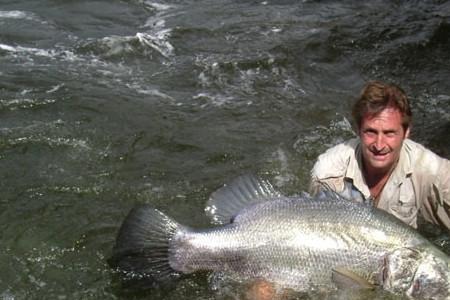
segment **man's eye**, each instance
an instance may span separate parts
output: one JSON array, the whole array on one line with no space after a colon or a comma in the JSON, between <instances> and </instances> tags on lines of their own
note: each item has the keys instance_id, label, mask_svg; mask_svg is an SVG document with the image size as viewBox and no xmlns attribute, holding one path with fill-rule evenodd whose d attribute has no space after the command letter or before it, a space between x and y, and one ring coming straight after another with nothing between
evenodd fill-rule
<instances>
[{"instance_id":1,"label":"man's eye","mask_svg":"<svg viewBox=\"0 0 450 300\"><path fill-rule=\"evenodd\" d=\"M377 135L375 134L377 133L372 130L367 130L363 132L365 133L363 134L370 136L372 136Z\"/></svg>"},{"instance_id":2,"label":"man's eye","mask_svg":"<svg viewBox=\"0 0 450 300\"><path fill-rule=\"evenodd\" d=\"M388 137L393 137L397 134L396 133L392 131L393 132L388 132L384 134Z\"/></svg>"}]
</instances>

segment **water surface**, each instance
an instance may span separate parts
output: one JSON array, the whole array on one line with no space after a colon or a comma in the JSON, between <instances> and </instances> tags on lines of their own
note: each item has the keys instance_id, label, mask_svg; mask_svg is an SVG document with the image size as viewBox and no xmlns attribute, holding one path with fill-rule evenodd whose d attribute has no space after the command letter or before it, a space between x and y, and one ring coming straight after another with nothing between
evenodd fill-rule
<instances>
[{"instance_id":1,"label":"water surface","mask_svg":"<svg viewBox=\"0 0 450 300\"><path fill-rule=\"evenodd\" d=\"M232 297L227 291L213 291L205 274L186 278L169 291L126 292L107 264L117 229L130 208L139 203L148 203L166 212L184 224L201 227L210 225L203 212L208 195L227 181L244 173L255 173L268 179L287 195L307 189L309 171L318 155L328 147L353 136L349 108L362 86L369 79L380 79L400 84L410 96L414 111L413 138L444 157L450 157L450 2L446 1L280 1L222 1L194 0L162 1L116 0L108 1L0 0L0 244L0 299L208 299ZM450 248L447 237L441 235L438 241L447 252Z\"/></svg>"}]
</instances>

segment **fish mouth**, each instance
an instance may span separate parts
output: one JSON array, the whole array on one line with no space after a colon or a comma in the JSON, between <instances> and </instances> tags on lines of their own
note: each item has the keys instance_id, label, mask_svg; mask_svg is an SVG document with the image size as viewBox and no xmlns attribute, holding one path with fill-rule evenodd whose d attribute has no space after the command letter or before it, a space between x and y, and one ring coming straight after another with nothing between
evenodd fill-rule
<instances>
[{"instance_id":1,"label":"fish mouth","mask_svg":"<svg viewBox=\"0 0 450 300\"><path fill-rule=\"evenodd\" d=\"M408 296L414 299L450 299L450 270L448 262L449 258L445 258L428 253L423 258L416 269L414 275L410 288L405 292Z\"/></svg>"},{"instance_id":2,"label":"fish mouth","mask_svg":"<svg viewBox=\"0 0 450 300\"><path fill-rule=\"evenodd\" d=\"M436 249L427 247L411 248L406 247L397 249L387 254L384 259L380 281L384 289L396 294L403 294L412 299L450 299L450 270L449 265L450 259Z\"/></svg>"}]
</instances>

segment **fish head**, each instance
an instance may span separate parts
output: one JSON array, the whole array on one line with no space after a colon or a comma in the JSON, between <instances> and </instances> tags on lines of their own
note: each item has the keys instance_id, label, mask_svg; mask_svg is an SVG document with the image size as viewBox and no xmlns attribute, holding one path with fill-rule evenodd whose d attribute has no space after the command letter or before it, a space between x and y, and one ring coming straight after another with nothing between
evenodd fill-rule
<instances>
[{"instance_id":1,"label":"fish head","mask_svg":"<svg viewBox=\"0 0 450 300\"><path fill-rule=\"evenodd\" d=\"M436 248L431 246L424 248L401 248L395 250L385 257L382 275L382 284L384 289L399 294L406 294L409 298L416 299L450 299L450 258Z\"/></svg>"},{"instance_id":2,"label":"fish head","mask_svg":"<svg viewBox=\"0 0 450 300\"><path fill-rule=\"evenodd\" d=\"M450 265L448 257L438 256L431 253L427 253L422 258L415 272L413 280L409 288L406 293L408 296L414 299L450 299Z\"/></svg>"}]
</instances>

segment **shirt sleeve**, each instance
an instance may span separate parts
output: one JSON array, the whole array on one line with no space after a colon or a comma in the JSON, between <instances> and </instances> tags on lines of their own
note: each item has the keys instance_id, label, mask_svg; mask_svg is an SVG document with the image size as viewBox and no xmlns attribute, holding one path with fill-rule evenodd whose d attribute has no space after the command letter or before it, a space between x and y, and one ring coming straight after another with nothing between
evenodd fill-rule
<instances>
[{"instance_id":1,"label":"shirt sleeve","mask_svg":"<svg viewBox=\"0 0 450 300\"><path fill-rule=\"evenodd\" d=\"M322 188L330 189L337 192L341 192L344 188L344 178L345 172L348 162L348 157L354 150L347 142L334 146L319 156L311 171L309 192L314 195Z\"/></svg>"},{"instance_id":2,"label":"shirt sleeve","mask_svg":"<svg viewBox=\"0 0 450 300\"><path fill-rule=\"evenodd\" d=\"M428 153L427 159L420 161L420 168L431 170L428 172L424 172L421 176L416 178L416 186L418 187L422 184L427 184L428 188L422 191L425 193L417 196L422 197L422 214L426 221L439 225L446 228L450 232L450 161L433 154Z\"/></svg>"},{"instance_id":3,"label":"shirt sleeve","mask_svg":"<svg viewBox=\"0 0 450 300\"><path fill-rule=\"evenodd\" d=\"M332 190L336 192L340 192L343 190L344 182L344 177L337 174L334 176L323 176L322 177L320 173L317 173L317 169L315 168L314 167L311 173L311 180L310 184L309 191L312 195L317 194L318 191L322 189L328 189Z\"/></svg>"},{"instance_id":4,"label":"shirt sleeve","mask_svg":"<svg viewBox=\"0 0 450 300\"><path fill-rule=\"evenodd\" d=\"M311 179L309 187L309 193L312 195L316 195L320 189L321 186L320 181L317 177L311 176Z\"/></svg>"},{"instance_id":5,"label":"shirt sleeve","mask_svg":"<svg viewBox=\"0 0 450 300\"><path fill-rule=\"evenodd\" d=\"M442 159L435 183L433 183L433 194L435 198L436 203L438 204L436 212L437 217L440 223L446 227L450 232L450 161L446 159Z\"/></svg>"}]
</instances>

